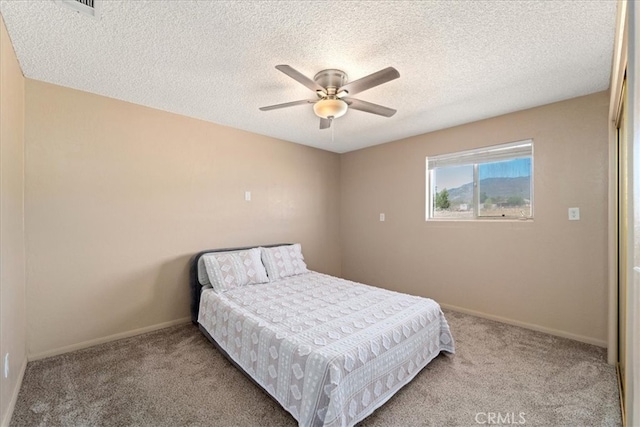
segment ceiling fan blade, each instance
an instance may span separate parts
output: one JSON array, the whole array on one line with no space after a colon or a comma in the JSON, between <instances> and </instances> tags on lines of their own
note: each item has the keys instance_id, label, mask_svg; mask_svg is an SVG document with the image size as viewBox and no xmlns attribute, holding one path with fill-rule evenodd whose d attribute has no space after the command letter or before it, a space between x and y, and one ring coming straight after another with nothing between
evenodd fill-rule
<instances>
[{"instance_id":1,"label":"ceiling fan blade","mask_svg":"<svg viewBox=\"0 0 640 427\"><path fill-rule=\"evenodd\" d=\"M258 108L262 111L267 111L276 109L285 108L298 105L311 104L312 104L318 101L316 100L298 100L300 101L296 101L285 103L262 107Z\"/></svg>"},{"instance_id":2,"label":"ceiling fan blade","mask_svg":"<svg viewBox=\"0 0 640 427\"><path fill-rule=\"evenodd\" d=\"M357 99L351 98L345 98L344 101L348 104L350 109L358 110L387 117L393 116L397 111L397 110L386 107L380 105Z\"/></svg>"},{"instance_id":3,"label":"ceiling fan blade","mask_svg":"<svg viewBox=\"0 0 640 427\"><path fill-rule=\"evenodd\" d=\"M394 67L389 67L349 83L341 87L337 92L338 94L342 91L347 91L349 95L352 95L369 89L400 77L399 73Z\"/></svg>"},{"instance_id":4,"label":"ceiling fan blade","mask_svg":"<svg viewBox=\"0 0 640 427\"><path fill-rule=\"evenodd\" d=\"M327 119L321 118L320 121L320 129L326 129L330 128L332 120L331 119Z\"/></svg>"},{"instance_id":5,"label":"ceiling fan blade","mask_svg":"<svg viewBox=\"0 0 640 427\"><path fill-rule=\"evenodd\" d=\"M314 81L304 75L291 67L287 65L277 65L275 68L297 81L315 92L320 91L325 92L325 89Z\"/></svg>"}]
</instances>

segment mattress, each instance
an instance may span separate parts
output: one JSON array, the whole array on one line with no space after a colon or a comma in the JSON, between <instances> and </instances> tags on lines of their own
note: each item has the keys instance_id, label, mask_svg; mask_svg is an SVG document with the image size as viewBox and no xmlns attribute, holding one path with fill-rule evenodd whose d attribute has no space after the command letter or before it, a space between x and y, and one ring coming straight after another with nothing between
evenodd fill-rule
<instances>
[{"instance_id":1,"label":"mattress","mask_svg":"<svg viewBox=\"0 0 640 427\"><path fill-rule=\"evenodd\" d=\"M454 340L440 307L434 300L404 294L356 283L315 272L311 272L263 284L240 287L221 294L206 288L201 295L198 322L233 360L288 411L303 426L351 426L365 418L384 403L442 351L454 353Z\"/></svg>"}]
</instances>

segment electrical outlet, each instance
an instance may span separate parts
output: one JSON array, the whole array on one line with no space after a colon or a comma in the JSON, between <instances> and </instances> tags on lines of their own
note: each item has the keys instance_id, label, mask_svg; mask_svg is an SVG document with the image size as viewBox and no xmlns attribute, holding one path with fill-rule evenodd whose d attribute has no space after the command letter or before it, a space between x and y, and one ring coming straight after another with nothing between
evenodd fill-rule
<instances>
[{"instance_id":1,"label":"electrical outlet","mask_svg":"<svg viewBox=\"0 0 640 427\"><path fill-rule=\"evenodd\" d=\"M576 207L572 208L569 208L568 211L568 219L571 220L580 220L580 209Z\"/></svg>"},{"instance_id":2,"label":"electrical outlet","mask_svg":"<svg viewBox=\"0 0 640 427\"><path fill-rule=\"evenodd\" d=\"M5 354L4 363L4 378L8 378L9 374L9 353L7 353Z\"/></svg>"},{"instance_id":3,"label":"electrical outlet","mask_svg":"<svg viewBox=\"0 0 640 427\"><path fill-rule=\"evenodd\" d=\"M245 191L245 201L251 201L251 192L249 191Z\"/></svg>"},{"instance_id":4,"label":"electrical outlet","mask_svg":"<svg viewBox=\"0 0 640 427\"><path fill-rule=\"evenodd\" d=\"M385 220L385 215L384 213L380 213L379 220L382 222L386 221Z\"/></svg>"}]
</instances>

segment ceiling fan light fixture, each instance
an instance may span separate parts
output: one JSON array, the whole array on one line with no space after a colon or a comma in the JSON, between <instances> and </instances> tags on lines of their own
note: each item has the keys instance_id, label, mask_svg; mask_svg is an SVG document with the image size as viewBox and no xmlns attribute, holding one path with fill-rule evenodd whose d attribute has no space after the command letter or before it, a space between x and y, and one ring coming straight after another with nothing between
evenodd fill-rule
<instances>
[{"instance_id":1,"label":"ceiling fan light fixture","mask_svg":"<svg viewBox=\"0 0 640 427\"><path fill-rule=\"evenodd\" d=\"M330 117L334 118L338 118L344 115L348 109L348 105L343 101L339 99L322 99L317 102L313 105L313 109L316 115L319 117L326 119Z\"/></svg>"}]
</instances>

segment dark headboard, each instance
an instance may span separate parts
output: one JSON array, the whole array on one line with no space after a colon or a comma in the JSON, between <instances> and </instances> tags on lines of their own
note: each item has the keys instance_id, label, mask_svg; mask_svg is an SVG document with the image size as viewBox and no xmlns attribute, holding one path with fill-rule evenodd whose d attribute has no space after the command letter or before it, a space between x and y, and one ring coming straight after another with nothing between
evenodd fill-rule
<instances>
[{"instance_id":1,"label":"dark headboard","mask_svg":"<svg viewBox=\"0 0 640 427\"><path fill-rule=\"evenodd\" d=\"M193 256L190 262L190 275L189 280L191 295L191 304L190 308L191 312L191 319L194 324L197 324L198 315L202 286L199 282L197 268L199 259L204 255L210 253L232 251L245 250L260 247L273 247L285 245L289 245L289 243L279 243L277 244L263 245L244 247L231 248L213 249L202 251Z\"/></svg>"}]
</instances>

